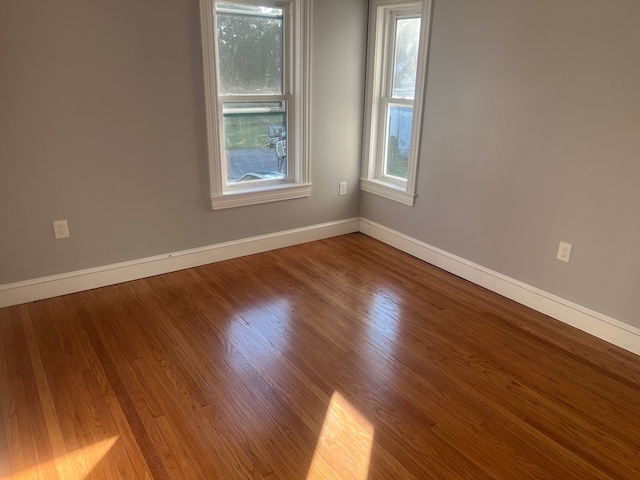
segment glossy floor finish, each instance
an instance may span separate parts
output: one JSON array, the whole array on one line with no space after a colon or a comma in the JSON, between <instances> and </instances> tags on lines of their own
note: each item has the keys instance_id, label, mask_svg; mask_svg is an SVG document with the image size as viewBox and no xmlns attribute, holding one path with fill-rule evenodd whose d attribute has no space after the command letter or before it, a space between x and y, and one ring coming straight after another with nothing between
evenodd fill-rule
<instances>
[{"instance_id":1,"label":"glossy floor finish","mask_svg":"<svg viewBox=\"0 0 640 480\"><path fill-rule=\"evenodd\" d=\"M361 234L352 234L174 273L0 310L0 479L44 478L139 479L301 479L322 477L322 465L310 467L317 443L326 464L339 457L348 464L370 459L368 479L487 479L640 479L640 358L471 284ZM352 436L361 425L365 433L356 441L340 439L338 433L320 436L326 416ZM326 415L333 393L351 406ZM325 478L344 478L337 463ZM352 455L347 451L357 443L370 451Z\"/></svg>"}]
</instances>

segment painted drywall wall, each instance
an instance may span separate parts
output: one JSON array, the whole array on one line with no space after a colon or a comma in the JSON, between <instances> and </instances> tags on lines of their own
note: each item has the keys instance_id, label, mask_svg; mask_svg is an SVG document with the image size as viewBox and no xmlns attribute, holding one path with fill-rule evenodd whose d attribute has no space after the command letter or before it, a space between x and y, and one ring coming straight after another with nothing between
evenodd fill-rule
<instances>
[{"instance_id":1,"label":"painted drywall wall","mask_svg":"<svg viewBox=\"0 0 640 480\"><path fill-rule=\"evenodd\" d=\"M200 26L198 1L163 0L91 1L0 1L0 262L0 284L4 284L130 260L346 218L359 216L359 190L355 188L359 177L367 1L316 0L313 13L312 116L312 170L313 192L310 198L212 212L210 208ZM54 241L52 220L68 219L70 239ZM338 196L338 182L347 181L350 186L347 196Z\"/></svg>"},{"instance_id":2,"label":"painted drywall wall","mask_svg":"<svg viewBox=\"0 0 640 480\"><path fill-rule=\"evenodd\" d=\"M412 209L370 194L363 194L361 216L498 272L634 326L640 328L640 1L515 1L435 0L416 204ZM570 263L555 260L560 240L574 244Z\"/></svg>"}]
</instances>

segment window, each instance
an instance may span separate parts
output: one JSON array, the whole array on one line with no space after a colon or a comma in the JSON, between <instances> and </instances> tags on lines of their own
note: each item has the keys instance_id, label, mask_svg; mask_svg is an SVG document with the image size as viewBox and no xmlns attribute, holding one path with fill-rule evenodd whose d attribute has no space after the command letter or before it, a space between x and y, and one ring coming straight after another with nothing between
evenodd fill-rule
<instances>
[{"instance_id":1,"label":"window","mask_svg":"<svg viewBox=\"0 0 640 480\"><path fill-rule=\"evenodd\" d=\"M389 198L413 206L415 195L416 176L425 81L429 16L432 1L407 2L388 0L371 0L369 27L369 52L367 62L367 98L361 185L362 190Z\"/></svg>"},{"instance_id":2,"label":"window","mask_svg":"<svg viewBox=\"0 0 640 480\"><path fill-rule=\"evenodd\" d=\"M306 8L306 0L285 0L267 3L254 0L224 1L200 0L211 186L212 209L220 209L309 196L311 192L309 178L307 137L309 108L308 104L309 92L309 12Z\"/></svg>"}]
</instances>

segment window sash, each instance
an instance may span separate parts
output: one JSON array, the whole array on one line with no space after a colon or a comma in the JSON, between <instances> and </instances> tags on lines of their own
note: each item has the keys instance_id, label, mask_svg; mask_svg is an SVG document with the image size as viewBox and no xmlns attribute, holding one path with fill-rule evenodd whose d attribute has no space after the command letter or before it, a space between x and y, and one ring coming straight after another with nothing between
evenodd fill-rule
<instances>
[{"instance_id":1,"label":"window sash","mask_svg":"<svg viewBox=\"0 0 640 480\"><path fill-rule=\"evenodd\" d=\"M389 162L388 154L389 150L389 142L391 123L391 116L390 109L393 107L400 107L413 109L414 104L413 100L405 99L401 99L385 97L381 101L378 132L379 143L378 147L379 157L376 163L376 177L390 183L405 187L407 183L407 179L389 174L387 172L387 166ZM410 143L409 151L414 146Z\"/></svg>"},{"instance_id":2,"label":"window sash","mask_svg":"<svg viewBox=\"0 0 640 480\"><path fill-rule=\"evenodd\" d=\"M245 183L231 181L227 158L225 124L225 115L239 114L243 111L248 113L253 108L239 108L237 112L232 112L224 108L224 104L243 103L261 103L284 102L284 111L287 136L287 151L296 152L296 128L293 120L295 109L295 100L294 95L218 95L218 114L220 129L218 145L220 158L226 160L221 163L221 171L224 181L223 192L240 191L267 185L279 185L285 183L295 183L296 179L295 160L288 154L286 158L285 178L279 179L257 180Z\"/></svg>"},{"instance_id":3,"label":"window sash","mask_svg":"<svg viewBox=\"0 0 640 480\"><path fill-rule=\"evenodd\" d=\"M292 60L292 56L289 51L293 49L290 22L290 6L287 0L283 0L282 4L274 5L266 5L266 0L258 1L237 0L233 1L214 2L214 9L215 27L214 31L216 62L218 69L218 94L221 95L222 83L220 79L219 36L218 19L219 16L253 17L278 19L282 22L281 29L281 64L282 71L280 76L281 86L281 90L278 94L286 94L290 93L291 79L288 74L291 70L291 65L287 64ZM259 13L252 11L233 10L232 5L242 5L250 7L258 7L277 8L282 11L282 15L278 15L265 12Z\"/></svg>"},{"instance_id":4,"label":"window sash","mask_svg":"<svg viewBox=\"0 0 640 480\"><path fill-rule=\"evenodd\" d=\"M412 19L421 19L420 9L413 8L394 10L387 11L386 28L387 30L385 34L386 44L384 56L385 58L385 64L383 65L384 77L385 78L381 94L393 98L410 98L408 97L401 97L393 95L394 86L395 62L397 54L397 28L399 20ZM414 80L416 90L417 88L417 70L415 79ZM415 99L416 92L415 88L411 100Z\"/></svg>"}]
</instances>

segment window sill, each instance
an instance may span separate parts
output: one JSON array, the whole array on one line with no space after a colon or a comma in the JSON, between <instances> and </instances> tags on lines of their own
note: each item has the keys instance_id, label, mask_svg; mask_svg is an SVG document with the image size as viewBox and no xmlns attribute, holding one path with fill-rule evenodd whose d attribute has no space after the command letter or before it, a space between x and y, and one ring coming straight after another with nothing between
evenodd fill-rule
<instances>
[{"instance_id":1,"label":"window sill","mask_svg":"<svg viewBox=\"0 0 640 480\"><path fill-rule=\"evenodd\" d=\"M259 187L255 189L223 193L223 195L211 195L211 201L212 209L216 210L267 203L298 198L302 198L310 196L312 188L312 182L307 184L296 184L280 185L265 187Z\"/></svg>"},{"instance_id":2,"label":"window sill","mask_svg":"<svg viewBox=\"0 0 640 480\"><path fill-rule=\"evenodd\" d=\"M379 180L368 179L360 178L360 190L377 195L409 206L413 206L416 194L408 193L405 189L400 186L395 185L379 181Z\"/></svg>"}]
</instances>

